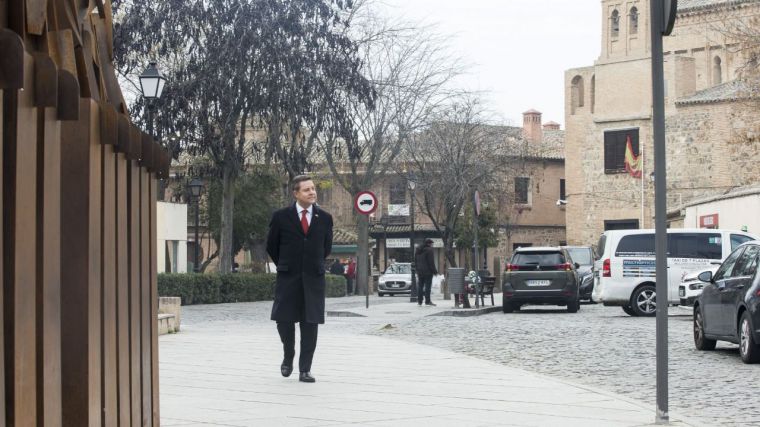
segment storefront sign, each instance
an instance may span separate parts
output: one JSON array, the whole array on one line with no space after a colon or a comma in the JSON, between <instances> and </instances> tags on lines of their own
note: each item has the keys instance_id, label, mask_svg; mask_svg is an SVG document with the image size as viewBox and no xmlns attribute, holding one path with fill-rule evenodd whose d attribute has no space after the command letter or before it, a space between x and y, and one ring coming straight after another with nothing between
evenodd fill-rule
<instances>
[{"instance_id":1,"label":"storefront sign","mask_svg":"<svg viewBox=\"0 0 760 427\"><path fill-rule=\"evenodd\" d=\"M410 239L408 238L390 238L386 239L386 247L389 248L409 248L410 246Z\"/></svg>"},{"instance_id":2,"label":"storefront sign","mask_svg":"<svg viewBox=\"0 0 760 427\"><path fill-rule=\"evenodd\" d=\"M388 216L409 216L409 204L388 204Z\"/></svg>"},{"instance_id":3,"label":"storefront sign","mask_svg":"<svg viewBox=\"0 0 760 427\"><path fill-rule=\"evenodd\" d=\"M386 241L386 248L409 248L410 244L409 238L388 238ZM444 247L442 238L433 238L431 239L433 242L432 247L437 248L442 248ZM414 239L420 244L425 240L423 238Z\"/></svg>"},{"instance_id":4,"label":"storefront sign","mask_svg":"<svg viewBox=\"0 0 760 427\"><path fill-rule=\"evenodd\" d=\"M710 215L704 215L699 217L699 224L700 228L718 229L719 225L719 214L712 214Z\"/></svg>"}]
</instances>

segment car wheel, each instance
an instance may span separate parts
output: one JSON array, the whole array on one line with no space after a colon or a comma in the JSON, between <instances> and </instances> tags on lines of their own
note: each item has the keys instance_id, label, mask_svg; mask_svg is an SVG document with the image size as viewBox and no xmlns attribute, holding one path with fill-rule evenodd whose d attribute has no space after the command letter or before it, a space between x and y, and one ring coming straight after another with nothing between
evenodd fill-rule
<instances>
[{"instance_id":1,"label":"car wheel","mask_svg":"<svg viewBox=\"0 0 760 427\"><path fill-rule=\"evenodd\" d=\"M631 307L636 316L645 316L650 317L656 315L656 288L651 285L644 285L646 286L639 287L633 294L631 298Z\"/></svg>"},{"instance_id":2,"label":"car wheel","mask_svg":"<svg viewBox=\"0 0 760 427\"><path fill-rule=\"evenodd\" d=\"M748 311L745 311L742 315L739 324L740 347L739 347L741 358L744 363L756 363L760 362L760 346L755 340L752 333L753 329L752 324L751 317Z\"/></svg>"},{"instance_id":3,"label":"car wheel","mask_svg":"<svg viewBox=\"0 0 760 427\"><path fill-rule=\"evenodd\" d=\"M378 292L378 296L381 297L382 297L386 294L379 292Z\"/></svg>"},{"instance_id":4,"label":"car wheel","mask_svg":"<svg viewBox=\"0 0 760 427\"><path fill-rule=\"evenodd\" d=\"M693 323L694 340L695 346L697 350L706 351L710 351L715 349L716 345L716 341L705 337L704 332L704 321L701 309L697 309L694 314Z\"/></svg>"},{"instance_id":5,"label":"car wheel","mask_svg":"<svg viewBox=\"0 0 760 427\"><path fill-rule=\"evenodd\" d=\"M637 315L633 310L630 305L625 305L621 307L625 313L631 316L635 316Z\"/></svg>"},{"instance_id":6,"label":"car wheel","mask_svg":"<svg viewBox=\"0 0 760 427\"><path fill-rule=\"evenodd\" d=\"M515 306L510 302L504 301L503 304L502 309L503 313L511 313L515 310Z\"/></svg>"},{"instance_id":7,"label":"car wheel","mask_svg":"<svg viewBox=\"0 0 760 427\"><path fill-rule=\"evenodd\" d=\"M579 309L580 303L578 299L574 299L567 302L567 311L570 313L577 313Z\"/></svg>"}]
</instances>

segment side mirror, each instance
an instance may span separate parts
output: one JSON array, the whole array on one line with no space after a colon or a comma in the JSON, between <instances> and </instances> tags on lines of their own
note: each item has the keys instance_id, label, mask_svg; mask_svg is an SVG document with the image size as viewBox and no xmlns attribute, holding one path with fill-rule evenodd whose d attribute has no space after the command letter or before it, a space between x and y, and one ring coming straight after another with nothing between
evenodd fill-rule
<instances>
[{"instance_id":1,"label":"side mirror","mask_svg":"<svg viewBox=\"0 0 760 427\"><path fill-rule=\"evenodd\" d=\"M705 271L698 275L698 279L703 282L710 283L713 281L713 273L710 271Z\"/></svg>"},{"instance_id":2,"label":"side mirror","mask_svg":"<svg viewBox=\"0 0 760 427\"><path fill-rule=\"evenodd\" d=\"M574 265L575 269L578 269L582 266L577 262L575 262Z\"/></svg>"}]
</instances>

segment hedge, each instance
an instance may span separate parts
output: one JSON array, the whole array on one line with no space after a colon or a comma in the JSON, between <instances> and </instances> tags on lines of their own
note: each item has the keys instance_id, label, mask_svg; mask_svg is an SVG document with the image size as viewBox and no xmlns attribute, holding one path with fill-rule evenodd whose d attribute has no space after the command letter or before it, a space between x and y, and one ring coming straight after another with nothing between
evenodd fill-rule
<instances>
[{"instance_id":1,"label":"hedge","mask_svg":"<svg viewBox=\"0 0 760 427\"><path fill-rule=\"evenodd\" d=\"M264 301L273 300L276 274L255 273L201 274L195 273L163 273L158 275L158 296L166 296L181 297L182 305ZM343 276L326 274L326 297L345 297L346 281Z\"/></svg>"}]
</instances>

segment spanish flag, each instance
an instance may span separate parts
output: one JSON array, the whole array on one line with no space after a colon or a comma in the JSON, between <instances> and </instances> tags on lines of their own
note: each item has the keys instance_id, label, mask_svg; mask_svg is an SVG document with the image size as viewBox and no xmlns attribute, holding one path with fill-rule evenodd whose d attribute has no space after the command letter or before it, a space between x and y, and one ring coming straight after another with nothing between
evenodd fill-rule
<instances>
[{"instance_id":1,"label":"spanish flag","mask_svg":"<svg viewBox=\"0 0 760 427\"><path fill-rule=\"evenodd\" d=\"M631 139L630 135L627 136L625 155L625 169L632 177L637 178L641 178L642 174L642 168L640 156L635 155L633 151Z\"/></svg>"}]
</instances>

